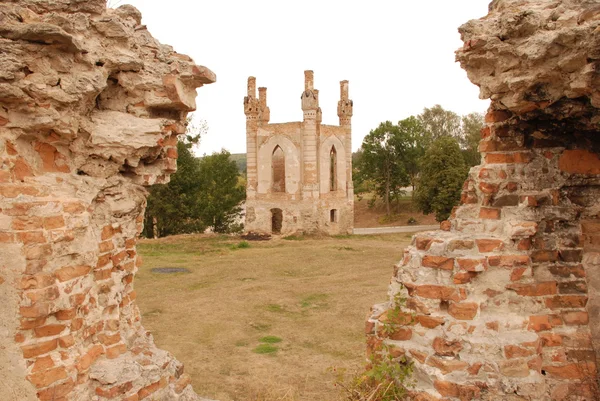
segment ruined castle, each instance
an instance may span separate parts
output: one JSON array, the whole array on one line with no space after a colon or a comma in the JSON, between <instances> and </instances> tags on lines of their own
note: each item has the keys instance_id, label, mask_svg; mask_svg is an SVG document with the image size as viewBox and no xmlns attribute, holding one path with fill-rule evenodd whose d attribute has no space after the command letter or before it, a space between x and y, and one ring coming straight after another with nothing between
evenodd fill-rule
<instances>
[{"instance_id":1,"label":"ruined castle","mask_svg":"<svg viewBox=\"0 0 600 401\"><path fill-rule=\"evenodd\" d=\"M267 103L267 88L258 88L260 97L256 98L256 81L254 77L248 78L248 92L244 100L244 111L246 115L247 167L246 231L272 234L315 233L319 232L331 235L353 233L353 204L351 126L353 103L348 97L348 81L340 82L340 99L338 103L339 126L321 124L322 116L319 105L318 90L314 89L313 71L305 71L305 87L301 97L301 104L304 118L302 122L279 123L269 123L270 113Z\"/></svg>"}]
</instances>

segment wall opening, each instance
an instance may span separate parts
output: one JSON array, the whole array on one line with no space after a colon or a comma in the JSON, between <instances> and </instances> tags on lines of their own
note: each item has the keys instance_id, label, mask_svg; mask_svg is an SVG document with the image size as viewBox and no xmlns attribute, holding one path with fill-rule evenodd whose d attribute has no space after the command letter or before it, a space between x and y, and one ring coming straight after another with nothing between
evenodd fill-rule
<instances>
[{"instance_id":1,"label":"wall opening","mask_svg":"<svg viewBox=\"0 0 600 401\"><path fill-rule=\"evenodd\" d=\"M273 152L272 157L272 192L285 192L285 155L283 151L280 146L276 146Z\"/></svg>"},{"instance_id":2,"label":"wall opening","mask_svg":"<svg viewBox=\"0 0 600 401\"><path fill-rule=\"evenodd\" d=\"M336 191L337 189L337 153L335 147L336 146L332 146L330 153L330 191Z\"/></svg>"},{"instance_id":3,"label":"wall opening","mask_svg":"<svg viewBox=\"0 0 600 401\"><path fill-rule=\"evenodd\" d=\"M271 230L273 234L279 234L281 233L283 217L282 210L278 208L273 208L275 209L271 209L272 219L271 218L272 226L272 230Z\"/></svg>"},{"instance_id":4,"label":"wall opening","mask_svg":"<svg viewBox=\"0 0 600 401\"><path fill-rule=\"evenodd\" d=\"M338 213L337 209L331 209L330 212L330 222L332 223L336 223L338 220Z\"/></svg>"}]
</instances>

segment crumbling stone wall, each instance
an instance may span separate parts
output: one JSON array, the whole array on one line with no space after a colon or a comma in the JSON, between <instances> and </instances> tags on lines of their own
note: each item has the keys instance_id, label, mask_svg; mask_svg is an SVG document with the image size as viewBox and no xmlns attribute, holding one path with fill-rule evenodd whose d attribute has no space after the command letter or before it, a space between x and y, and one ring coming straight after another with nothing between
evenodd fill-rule
<instances>
[{"instance_id":1,"label":"crumbling stone wall","mask_svg":"<svg viewBox=\"0 0 600 401\"><path fill-rule=\"evenodd\" d=\"M195 108L195 88L215 81L214 73L153 39L142 23L140 13L130 5L107 10L104 0L11 0L0 3L0 377L0 399L5 400L168 400L198 400L180 363L167 352L156 348L141 324L132 280L141 260L136 251L136 239L141 230L147 186L167 181L176 168L176 135L183 133L186 113Z\"/></svg>"},{"instance_id":2,"label":"crumbling stone wall","mask_svg":"<svg viewBox=\"0 0 600 401\"><path fill-rule=\"evenodd\" d=\"M530 0L494 0L488 15L480 20L471 21L459 28L465 46L456 53L469 78L481 88L481 97L492 100L479 148L482 155L482 165L472 168L462 194L462 203L438 231L416 235L393 274L389 303L375 306L366 326L370 353L386 348L396 357L405 356L415 364L414 400L596 400L597 354L600 349L600 274L600 201L600 123L599 58L600 5L593 2Z\"/></svg>"}]
</instances>

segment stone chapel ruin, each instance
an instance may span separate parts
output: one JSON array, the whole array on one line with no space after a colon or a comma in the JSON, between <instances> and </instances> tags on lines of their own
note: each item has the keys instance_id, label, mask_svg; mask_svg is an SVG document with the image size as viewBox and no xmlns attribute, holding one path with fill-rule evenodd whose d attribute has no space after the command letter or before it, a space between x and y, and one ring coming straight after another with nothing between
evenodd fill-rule
<instances>
[{"instance_id":1,"label":"stone chapel ruin","mask_svg":"<svg viewBox=\"0 0 600 401\"><path fill-rule=\"evenodd\" d=\"M440 231L418 234L405 252L392 277L390 302L374 307L366 328L370 353L379 352L386 346L394 357L406 356L414 363L416 384L412 400L598 400L597 361L600 344L600 6L596 1L494 0L486 17L466 23L459 29L465 45L456 54L471 81L480 87L481 97L492 99L479 149L482 155L482 165L472 168L463 189L462 202Z\"/></svg>"},{"instance_id":2,"label":"stone chapel ruin","mask_svg":"<svg viewBox=\"0 0 600 401\"><path fill-rule=\"evenodd\" d=\"M352 101L348 97L348 81L340 81L340 100L338 104L339 126L321 124L322 116L312 71L305 71L305 89L300 99L304 118L302 122L270 123L270 112L267 105L266 88L258 88L260 97L256 98L256 78L248 77L248 93L244 100L244 111L246 115L247 157L247 190L245 231L272 234L314 233L319 232L331 235L353 233L353 199L351 133Z\"/></svg>"},{"instance_id":3,"label":"stone chapel ruin","mask_svg":"<svg viewBox=\"0 0 600 401\"><path fill-rule=\"evenodd\" d=\"M0 378L0 400L84 401L199 400L181 363L165 351L156 348L151 335L143 329L132 280L142 260L136 252L136 239L141 232L148 185L167 182L177 165L177 135L183 133L186 113L195 109L196 88L215 81L215 75L207 68L195 65L191 59L156 41L141 22L140 12L127 4L114 10L106 8L105 0L11 0L0 3Z\"/></svg>"}]
</instances>

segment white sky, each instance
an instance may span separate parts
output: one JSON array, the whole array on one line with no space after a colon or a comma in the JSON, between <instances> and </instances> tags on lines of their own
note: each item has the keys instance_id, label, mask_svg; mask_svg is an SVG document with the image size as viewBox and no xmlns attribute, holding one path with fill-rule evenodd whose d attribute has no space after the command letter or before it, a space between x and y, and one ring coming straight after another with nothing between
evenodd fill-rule
<instances>
[{"instance_id":1,"label":"white sky","mask_svg":"<svg viewBox=\"0 0 600 401\"><path fill-rule=\"evenodd\" d=\"M301 121L300 96L304 88L304 69L313 69L315 74L315 88L319 90L324 124L338 124L337 105L339 98L339 80L350 80L350 98L354 100L353 133L353 151L359 147L365 135L385 120L396 122L436 104L460 114L486 111L489 101L478 100L478 88L467 79L466 74L454 60L454 50L463 46L456 28L466 21L484 16L489 2L485 0L370 0L251 0L124 0L118 4L130 3L143 13L143 22L158 40L193 58L197 64L206 66L217 74L217 82L198 89L196 118L205 119L209 127L209 133L201 139L199 153L210 153L224 148L233 153L245 153L245 118L243 104L248 76L256 76L258 86L266 86L272 122Z\"/></svg>"}]
</instances>

